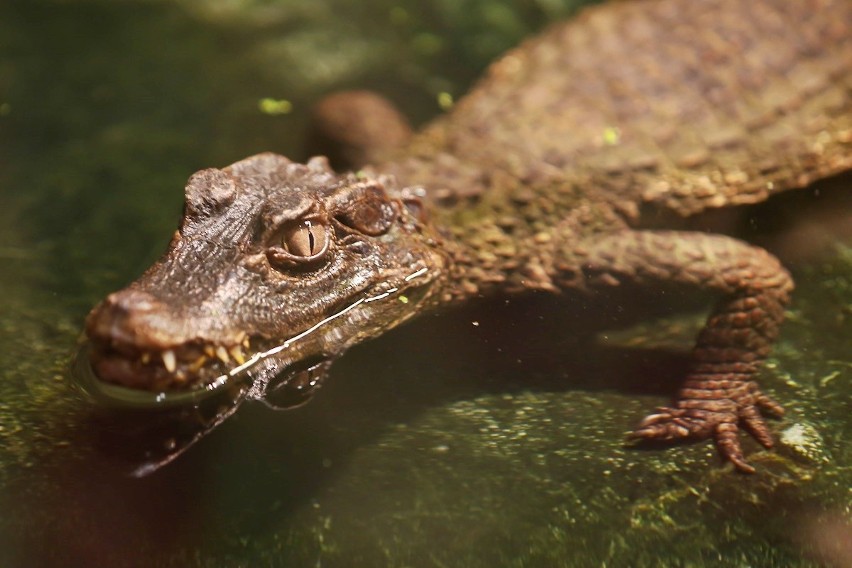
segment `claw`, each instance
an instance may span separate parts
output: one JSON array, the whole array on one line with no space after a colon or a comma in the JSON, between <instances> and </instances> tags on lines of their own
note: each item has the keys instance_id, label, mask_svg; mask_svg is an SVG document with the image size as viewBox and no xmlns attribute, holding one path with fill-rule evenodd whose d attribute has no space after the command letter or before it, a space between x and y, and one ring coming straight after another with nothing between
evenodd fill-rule
<instances>
[{"instance_id":1,"label":"claw","mask_svg":"<svg viewBox=\"0 0 852 568\"><path fill-rule=\"evenodd\" d=\"M642 420L637 428L628 436L632 439L645 439L672 440L689 437L690 432L686 425L682 422L678 416L678 411L670 408L671 412L667 414L657 414L651 415Z\"/></svg>"},{"instance_id":2,"label":"claw","mask_svg":"<svg viewBox=\"0 0 852 568\"><path fill-rule=\"evenodd\" d=\"M646 417L639 423L638 428L641 429L647 428L649 426L663 422L670 419L672 416L670 412L665 413L651 414Z\"/></svg>"},{"instance_id":3,"label":"claw","mask_svg":"<svg viewBox=\"0 0 852 568\"><path fill-rule=\"evenodd\" d=\"M697 439L713 438L723 459L729 461L741 472L754 474L755 470L744 458L738 435L740 425L767 449L773 447L773 439L759 411L763 408L773 415L783 415L783 409L769 397L761 393L755 383L749 383L734 391L730 389L715 393L711 390L704 390L701 398L684 397L675 408L659 408L641 421L635 431L628 435L630 439L662 440Z\"/></svg>"},{"instance_id":4,"label":"claw","mask_svg":"<svg viewBox=\"0 0 852 568\"><path fill-rule=\"evenodd\" d=\"M762 446L768 449L774 447L774 441L766 425L763 421L755 406L744 408L740 416L742 425Z\"/></svg>"},{"instance_id":5,"label":"claw","mask_svg":"<svg viewBox=\"0 0 852 568\"><path fill-rule=\"evenodd\" d=\"M755 468L746 462L742 452L738 437L738 426L733 423L727 422L718 425L715 434L716 444L719 451L723 458L731 462L739 470L745 473L755 473Z\"/></svg>"},{"instance_id":6,"label":"claw","mask_svg":"<svg viewBox=\"0 0 852 568\"><path fill-rule=\"evenodd\" d=\"M755 385L753 393L755 397L755 404L759 409L779 418L784 416L784 410L782 406L773 399L759 391Z\"/></svg>"}]
</instances>

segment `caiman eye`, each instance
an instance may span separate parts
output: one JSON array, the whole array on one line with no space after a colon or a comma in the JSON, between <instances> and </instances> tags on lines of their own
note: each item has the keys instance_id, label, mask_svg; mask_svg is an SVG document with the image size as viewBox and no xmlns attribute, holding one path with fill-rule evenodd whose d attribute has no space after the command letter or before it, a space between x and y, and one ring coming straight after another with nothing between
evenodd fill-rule
<instances>
[{"instance_id":1,"label":"caiman eye","mask_svg":"<svg viewBox=\"0 0 852 568\"><path fill-rule=\"evenodd\" d=\"M328 238L326 229L323 225L314 223L310 219L287 229L284 234L282 240L283 247L291 254L298 257L303 257L307 258L316 256L325 250L328 245Z\"/></svg>"},{"instance_id":2,"label":"caiman eye","mask_svg":"<svg viewBox=\"0 0 852 568\"><path fill-rule=\"evenodd\" d=\"M266 252L270 264L279 269L304 268L312 268L319 265L319 261L327 256L331 240L326 225L316 220L303 220L288 225L279 231L272 239Z\"/></svg>"}]
</instances>

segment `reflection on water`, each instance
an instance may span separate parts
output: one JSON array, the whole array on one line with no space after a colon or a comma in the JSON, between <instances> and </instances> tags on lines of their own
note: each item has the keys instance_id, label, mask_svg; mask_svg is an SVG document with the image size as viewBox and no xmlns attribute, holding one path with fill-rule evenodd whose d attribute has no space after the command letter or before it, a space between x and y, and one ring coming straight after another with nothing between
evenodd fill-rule
<instances>
[{"instance_id":1,"label":"reflection on water","mask_svg":"<svg viewBox=\"0 0 852 568\"><path fill-rule=\"evenodd\" d=\"M315 337L331 333L328 328L339 330L355 327L353 334L364 321L379 317L363 315L364 310L376 310L388 313L387 306L400 300L412 309L425 294L423 289L428 281L428 269L424 267L404 276L395 287L392 282L382 282L353 302L301 332L263 351L255 352L220 376L191 390L151 391L129 388L99 380L91 364L93 347L88 341L81 346L72 365L71 374L75 382L97 403L110 410L103 413L133 426L120 428L121 432L132 431L123 443L114 445L131 447L136 455L132 471L133 477L144 477L169 464L234 414L245 401L259 401L272 410L291 410L306 404L322 385L333 360L329 355L311 355L310 343ZM97 430L116 430L104 423ZM391 321L384 317L382 322L390 327Z\"/></svg>"},{"instance_id":2,"label":"reflection on water","mask_svg":"<svg viewBox=\"0 0 852 568\"><path fill-rule=\"evenodd\" d=\"M0 562L3 566L372 565L784 565L848 565L850 533L848 487L852 486L852 416L848 413L852 300L849 177L741 214L746 235L783 256L799 283L790 315L761 384L787 407L788 417L772 426L786 442L770 453L744 442L759 475L744 478L720 466L709 443L651 451L623 447L623 433L670 395L700 316L653 310L617 333L597 330L641 298L618 298L601 307L577 298L500 301L422 320L354 350L334 365L324 391L300 409L277 413L253 400L171 465L140 480L127 474L142 461L161 461L218 418L221 405L152 411L110 411L96 405L71 381L68 372L85 312L106 293L128 283L163 250L179 217L183 183L192 171L268 149L299 157L303 111L323 90L338 86L384 86L418 118L433 112L438 92L458 94L488 53L544 19L542 9L559 3L473 1L463 9L439 3L358 3L358 9L317 2L247 3L242 17L217 11L214 4L188 0L139 3L69 2L0 5L0 370ZM291 101L290 114L266 115L257 109L261 98ZM796 432L817 432L806 449Z\"/></svg>"},{"instance_id":3,"label":"reflection on water","mask_svg":"<svg viewBox=\"0 0 852 568\"><path fill-rule=\"evenodd\" d=\"M248 378L235 372L232 381L221 381L212 388L180 393L155 393L130 389L101 382L95 376L89 364L89 346L84 344L76 355L71 371L72 378L97 404L90 417L93 422L92 435L101 442L106 453L112 455L125 454L128 462L128 473L134 477L143 477L151 474L170 463L235 413L246 398L251 388Z\"/></svg>"}]
</instances>

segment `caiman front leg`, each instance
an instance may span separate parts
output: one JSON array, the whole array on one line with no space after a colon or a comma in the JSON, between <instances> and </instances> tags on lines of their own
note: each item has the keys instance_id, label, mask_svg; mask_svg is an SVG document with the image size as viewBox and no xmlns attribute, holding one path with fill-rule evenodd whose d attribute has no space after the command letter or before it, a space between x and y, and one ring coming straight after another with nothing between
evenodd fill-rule
<instances>
[{"instance_id":1,"label":"caiman front leg","mask_svg":"<svg viewBox=\"0 0 852 568\"><path fill-rule=\"evenodd\" d=\"M754 379L760 364L767 356L783 319L783 310L793 286L792 279L776 258L764 250L729 237L688 232L626 231L598 238L588 248L581 270L587 287L600 289L616 285L667 286L672 283L712 290L722 295L698 336L692 355L691 366L672 407L661 408L641 421L632 438L667 440L713 438L722 456L744 472L753 473L755 469L745 461L738 438L738 430L741 425L768 449L774 443L759 410L780 416L783 412L781 406L760 391Z\"/></svg>"}]
</instances>

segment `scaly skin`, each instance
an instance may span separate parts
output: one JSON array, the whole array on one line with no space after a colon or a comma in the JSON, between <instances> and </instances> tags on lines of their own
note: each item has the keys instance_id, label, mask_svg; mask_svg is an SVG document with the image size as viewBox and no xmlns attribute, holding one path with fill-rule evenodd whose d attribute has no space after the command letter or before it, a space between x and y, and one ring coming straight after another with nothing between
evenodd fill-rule
<instances>
[{"instance_id":1,"label":"scaly skin","mask_svg":"<svg viewBox=\"0 0 852 568\"><path fill-rule=\"evenodd\" d=\"M714 438L722 455L743 472L754 471L745 461L736 434L740 423L767 448L773 444L758 408L780 415L783 409L760 392L753 379L778 332L793 283L788 273L770 253L729 238L693 233L632 230L642 222L641 213L665 208L685 217L709 208L758 202L775 192L795 188L852 168L852 3L843 0L810 2L713 0L704 2L665 1L602 6L585 11L578 19L556 26L497 61L479 86L448 116L429 127L391 163L376 167L376 171L391 171L406 185L429 187L437 223L449 225L459 248L453 281L460 283L446 292L456 301L491 291L595 289L617 286L657 287L678 283L714 291L722 297L696 341L693 366L672 408L661 409L644 420L633 435L638 438Z\"/></svg>"},{"instance_id":2,"label":"scaly skin","mask_svg":"<svg viewBox=\"0 0 852 568\"><path fill-rule=\"evenodd\" d=\"M92 363L102 380L151 391L187 391L235 379L217 348L252 345L250 397L266 398L273 380L303 397L315 388L295 368L305 360L323 368L352 344L378 334L417 313L484 295L576 289L591 293L616 287L661 288L676 286L714 291L720 298L697 339L691 366L672 408L661 408L642 422L633 436L643 439L713 438L723 456L743 472L754 471L744 458L736 433L741 425L767 448L773 443L759 410L781 414L781 407L760 391L753 379L777 335L793 285L790 276L770 253L728 237L701 233L641 230L645 217L667 211L684 217L711 208L750 203L852 168L852 3L847 0L663 0L597 6L529 41L494 64L483 81L446 116L357 175L334 175L320 159L304 167L267 154L195 176L187 188L187 216L164 258L127 289L112 295L88 316L87 332L94 345Z\"/></svg>"}]
</instances>

